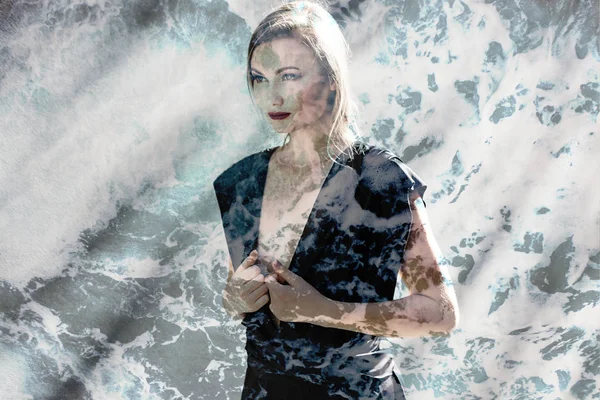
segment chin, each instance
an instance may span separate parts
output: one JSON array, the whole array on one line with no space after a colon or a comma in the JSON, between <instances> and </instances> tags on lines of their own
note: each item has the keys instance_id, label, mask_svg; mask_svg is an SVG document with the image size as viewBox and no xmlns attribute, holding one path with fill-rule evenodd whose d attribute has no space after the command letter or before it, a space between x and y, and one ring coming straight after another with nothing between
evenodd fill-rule
<instances>
[{"instance_id":1,"label":"chin","mask_svg":"<svg viewBox=\"0 0 600 400\"><path fill-rule=\"evenodd\" d=\"M271 126L274 131L281 134L286 134L290 131L289 127L290 128L289 124L287 125L275 124L271 123Z\"/></svg>"},{"instance_id":2,"label":"chin","mask_svg":"<svg viewBox=\"0 0 600 400\"><path fill-rule=\"evenodd\" d=\"M272 129L277 133L280 134L287 134L288 132L289 131L285 128L277 127L273 127L272 125Z\"/></svg>"}]
</instances>

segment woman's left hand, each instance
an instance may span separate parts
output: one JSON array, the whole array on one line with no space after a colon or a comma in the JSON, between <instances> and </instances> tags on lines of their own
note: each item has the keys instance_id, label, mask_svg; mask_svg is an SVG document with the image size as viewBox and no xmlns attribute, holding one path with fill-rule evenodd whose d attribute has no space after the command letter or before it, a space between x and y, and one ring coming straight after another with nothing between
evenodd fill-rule
<instances>
[{"instance_id":1,"label":"woman's left hand","mask_svg":"<svg viewBox=\"0 0 600 400\"><path fill-rule=\"evenodd\" d=\"M266 277L265 282L269 290L270 302L270 309L275 316L280 320L288 322L311 322L318 316L322 314L324 308L330 300L319 292L301 277L274 261L272 265L278 278L273 274ZM286 281L290 285L284 285L277 281Z\"/></svg>"}]
</instances>

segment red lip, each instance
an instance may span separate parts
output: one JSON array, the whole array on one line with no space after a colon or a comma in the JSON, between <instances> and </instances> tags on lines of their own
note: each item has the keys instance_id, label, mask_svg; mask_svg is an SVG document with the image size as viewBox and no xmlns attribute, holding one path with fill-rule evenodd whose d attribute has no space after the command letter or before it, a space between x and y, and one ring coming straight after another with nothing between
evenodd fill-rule
<instances>
[{"instance_id":1,"label":"red lip","mask_svg":"<svg viewBox=\"0 0 600 400\"><path fill-rule=\"evenodd\" d=\"M290 113L277 112L275 113L268 113L268 114L272 119L279 120L287 118L290 114Z\"/></svg>"}]
</instances>

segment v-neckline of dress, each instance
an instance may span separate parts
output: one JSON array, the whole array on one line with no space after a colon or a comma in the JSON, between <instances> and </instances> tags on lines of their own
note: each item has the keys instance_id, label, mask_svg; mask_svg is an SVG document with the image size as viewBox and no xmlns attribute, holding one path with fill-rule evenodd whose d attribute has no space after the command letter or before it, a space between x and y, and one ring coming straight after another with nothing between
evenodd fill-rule
<instances>
[{"instance_id":1,"label":"v-neckline of dress","mask_svg":"<svg viewBox=\"0 0 600 400\"><path fill-rule=\"evenodd\" d=\"M307 231L314 216L317 204L322 196L322 191L323 189L331 178L337 171L334 170L341 168L346 161L347 153L348 148L356 146L358 142L355 142L338 155L337 156L329 169L326 176L318 190L317 195L311 207L307 218L293 253L291 256L288 268L294 272L298 270L295 266L296 256L301 245L308 233ZM260 188L259 193L260 198L258 210L258 226L256 230L256 237L254 241L255 245L254 248L257 247L260 234L260 228L264 199L264 193L268 176L270 162L274 153L278 147L275 147L265 150L266 165L261 175L258 183Z\"/></svg>"}]
</instances>

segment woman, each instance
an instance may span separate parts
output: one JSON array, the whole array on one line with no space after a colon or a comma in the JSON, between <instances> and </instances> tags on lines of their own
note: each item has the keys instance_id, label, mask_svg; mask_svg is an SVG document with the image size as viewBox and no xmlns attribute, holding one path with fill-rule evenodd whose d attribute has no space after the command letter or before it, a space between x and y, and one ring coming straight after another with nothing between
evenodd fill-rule
<instances>
[{"instance_id":1,"label":"woman","mask_svg":"<svg viewBox=\"0 0 600 400\"><path fill-rule=\"evenodd\" d=\"M428 225L422 196L427 186L394 153L354 140L350 126L353 113L347 68L348 49L338 25L322 7L308 2L291 2L276 9L259 24L250 41L248 56L248 83L254 100L276 131L287 135L283 145L246 157L222 173L214 183L230 255L228 282L223 293L223 305L230 315L242 317L247 330L248 365L242 395L242 399L403 399L404 395L392 356L379 348L383 337L410 337L449 332L458 324L458 305L439 250ZM394 300L397 278L401 276L411 295Z\"/></svg>"}]
</instances>

